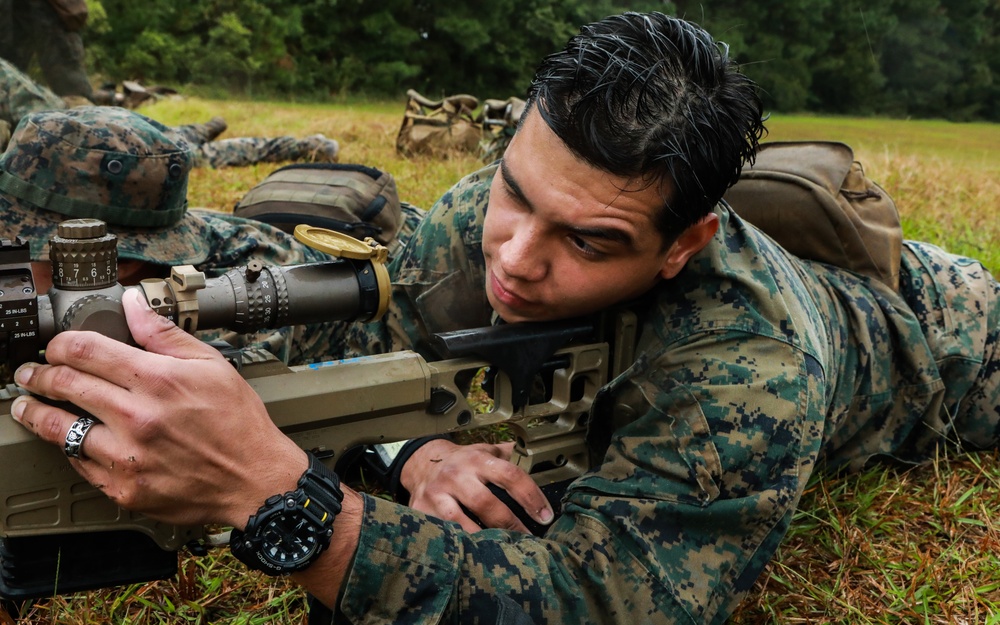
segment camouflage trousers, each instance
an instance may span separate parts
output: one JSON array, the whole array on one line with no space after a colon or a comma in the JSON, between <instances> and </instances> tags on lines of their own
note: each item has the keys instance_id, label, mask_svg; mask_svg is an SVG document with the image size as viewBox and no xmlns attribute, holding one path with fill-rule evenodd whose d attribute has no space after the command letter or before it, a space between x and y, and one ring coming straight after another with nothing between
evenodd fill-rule
<instances>
[{"instance_id":1,"label":"camouflage trousers","mask_svg":"<svg viewBox=\"0 0 1000 625\"><path fill-rule=\"evenodd\" d=\"M289 136L269 138L253 137L244 137L203 142L199 137L192 124L175 128L187 141L196 147L195 166L214 168L251 165L256 163L310 160L330 160L330 155L324 152L333 143L325 138L321 140L316 136L299 139ZM34 81L12 64L0 58L0 151L6 148L9 132L14 129L21 118L32 113L48 110L59 110L67 108L65 101L50 90Z\"/></svg>"},{"instance_id":2,"label":"camouflage trousers","mask_svg":"<svg viewBox=\"0 0 1000 625\"><path fill-rule=\"evenodd\" d=\"M930 424L935 435L916 439L899 451L899 458L919 460L929 457L942 443L960 451L994 449L1000 446L1000 284L981 263L972 259L950 254L935 246L923 243L909 242L904 247L903 265L920 266L924 271L901 271L901 291L918 320L936 356L937 364L943 380L965 379L968 389L950 383L941 393L941 409L935 423ZM963 346L972 343L974 352L983 358L971 359Z\"/></svg>"},{"instance_id":3,"label":"camouflage trousers","mask_svg":"<svg viewBox=\"0 0 1000 625\"><path fill-rule=\"evenodd\" d=\"M278 162L323 160L315 158L315 147L309 139L298 139L289 135L271 138L255 137L243 137L210 141L197 146L195 166L215 168L245 166L263 162Z\"/></svg>"}]
</instances>

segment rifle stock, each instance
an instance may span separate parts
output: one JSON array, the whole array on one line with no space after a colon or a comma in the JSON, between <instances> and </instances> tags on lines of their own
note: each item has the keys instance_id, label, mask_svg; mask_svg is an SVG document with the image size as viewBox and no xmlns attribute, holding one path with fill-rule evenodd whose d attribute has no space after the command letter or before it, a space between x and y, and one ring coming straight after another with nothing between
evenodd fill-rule
<instances>
[{"instance_id":1,"label":"rifle stock","mask_svg":"<svg viewBox=\"0 0 1000 625\"><path fill-rule=\"evenodd\" d=\"M463 384L491 362L470 356L429 362L412 350L291 368L275 361L246 364L240 369L278 427L304 449L316 451L331 467L350 448L363 444L385 443L436 434L451 433L504 423L508 425L516 443L513 461L543 484L578 476L589 467L585 441L588 413L597 392L609 379L608 343L593 342L563 347L554 353L545 396L515 409L515 391L508 376L500 370L493 384L491 405L484 409L471 403ZM39 440L9 417L12 398L0 402L0 450L7 468L0 489L0 534L5 540L49 536L62 545L76 533L90 541L98 532L117 537L121 531L142 533L159 550L172 551L206 539L206 528L167 525L122 509L85 481L70 466L61 449ZM113 585L100 579L100 568L87 574L91 580L64 580L59 585L64 591ZM0 587L0 595L25 597L12 580ZM50 595L56 585L54 578L40 590L30 590L30 596Z\"/></svg>"}]
</instances>

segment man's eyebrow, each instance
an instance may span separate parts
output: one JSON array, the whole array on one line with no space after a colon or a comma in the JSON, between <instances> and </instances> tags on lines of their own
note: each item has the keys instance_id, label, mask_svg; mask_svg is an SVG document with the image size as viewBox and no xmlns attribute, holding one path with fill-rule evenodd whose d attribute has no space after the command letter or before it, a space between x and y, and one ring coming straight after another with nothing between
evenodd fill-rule
<instances>
[{"instance_id":1,"label":"man's eyebrow","mask_svg":"<svg viewBox=\"0 0 1000 625\"><path fill-rule=\"evenodd\" d=\"M566 225L567 229L578 236L592 238L602 239L623 244L629 247L634 246L634 239L630 234L622 230L615 228L591 228L572 225Z\"/></svg>"},{"instance_id":2,"label":"man's eyebrow","mask_svg":"<svg viewBox=\"0 0 1000 625\"><path fill-rule=\"evenodd\" d=\"M533 206L528 199L520 186L507 169L505 160L501 157L499 166L501 175L504 182L509 189L517 198L525 206L533 209Z\"/></svg>"},{"instance_id":3,"label":"man's eyebrow","mask_svg":"<svg viewBox=\"0 0 1000 625\"><path fill-rule=\"evenodd\" d=\"M634 239L631 234L623 230L616 228L584 227L572 224L564 224L566 229L578 236L601 239L623 244L630 247L634 246ZM521 203L530 210L534 210L534 206L528 199L523 190L505 166L505 160L501 157L499 166L502 179L510 191L517 199Z\"/></svg>"}]
</instances>

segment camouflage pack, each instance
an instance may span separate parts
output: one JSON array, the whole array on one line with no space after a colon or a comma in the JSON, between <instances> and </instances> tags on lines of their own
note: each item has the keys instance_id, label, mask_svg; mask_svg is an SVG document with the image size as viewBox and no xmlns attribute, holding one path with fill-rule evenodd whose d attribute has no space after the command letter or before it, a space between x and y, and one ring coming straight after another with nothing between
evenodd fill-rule
<instances>
[{"instance_id":1,"label":"camouflage pack","mask_svg":"<svg viewBox=\"0 0 1000 625\"><path fill-rule=\"evenodd\" d=\"M476 154L484 137L483 125L473 116L480 102L474 96L462 94L450 96L437 101L431 100L411 89L407 91L407 105L396 141L396 149L399 156L408 157L419 155L444 156L454 151Z\"/></svg>"},{"instance_id":2,"label":"camouflage pack","mask_svg":"<svg viewBox=\"0 0 1000 625\"><path fill-rule=\"evenodd\" d=\"M853 150L844 143L825 141L761 143L753 165L744 169L739 180L724 196L735 212L779 243L785 249L798 257L848 269L881 281L894 289L898 289L901 250L903 238L899 215L892 197L880 186L867 177L861 164L855 160Z\"/></svg>"},{"instance_id":3,"label":"camouflage pack","mask_svg":"<svg viewBox=\"0 0 1000 625\"><path fill-rule=\"evenodd\" d=\"M234 215L264 222L291 233L298 224L306 224L343 232L359 239L370 236L386 246L396 238L402 219L401 208L394 179L391 174L372 167L356 164L322 163L298 163L283 167L273 172L249 191L234 207Z\"/></svg>"}]
</instances>

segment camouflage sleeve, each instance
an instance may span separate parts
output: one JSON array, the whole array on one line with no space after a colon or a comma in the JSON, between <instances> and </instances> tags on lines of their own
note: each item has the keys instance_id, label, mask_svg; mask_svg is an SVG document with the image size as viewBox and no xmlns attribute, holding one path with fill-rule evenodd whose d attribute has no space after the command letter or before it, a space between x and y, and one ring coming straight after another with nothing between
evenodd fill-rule
<instances>
[{"instance_id":1,"label":"camouflage sleeve","mask_svg":"<svg viewBox=\"0 0 1000 625\"><path fill-rule=\"evenodd\" d=\"M65 108L65 102L47 88L36 82L7 61L0 59L0 120L8 122L12 129L16 127L21 118L31 113L49 110L60 110Z\"/></svg>"},{"instance_id":2,"label":"camouflage sleeve","mask_svg":"<svg viewBox=\"0 0 1000 625\"><path fill-rule=\"evenodd\" d=\"M814 462L822 432L822 374L816 361L786 342L735 331L696 335L636 365L647 370L611 391L630 406L646 405L632 423L616 429L603 463L570 486L563 512L543 538L495 529L468 535L453 525L383 501L368 498L359 549L342 596L341 609L349 616L365 615L366 623L434 621L496 623L500 614L523 619L509 622L695 623L723 621L752 584L781 541ZM596 419L615 419L618 401Z\"/></svg>"}]
</instances>

